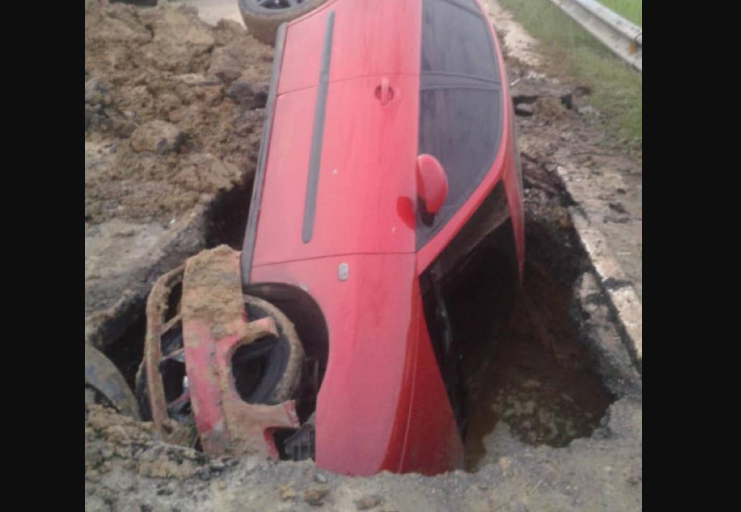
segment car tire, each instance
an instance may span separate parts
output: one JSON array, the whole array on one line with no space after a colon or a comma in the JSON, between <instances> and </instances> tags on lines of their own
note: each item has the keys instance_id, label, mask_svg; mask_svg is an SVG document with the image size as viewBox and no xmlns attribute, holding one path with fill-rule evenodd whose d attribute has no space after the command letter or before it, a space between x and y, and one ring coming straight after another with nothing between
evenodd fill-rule
<instances>
[{"instance_id":1,"label":"car tire","mask_svg":"<svg viewBox=\"0 0 741 512\"><path fill-rule=\"evenodd\" d=\"M301 379L301 374L305 356L304 349L293 324L283 312L268 302L252 296L245 296L245 302L250 320L256 320L270 316L275 320L279 333L278 345L270 350L263 374L257 387L251 392L249 397L244 397L249 403L258 404L276 405L296 398ZM256 352L260 351L259 344L255 343Z\"/></svg>"},{"instance_id":2,"label":"car tire","mask_svg":"<svg viewBox=\"0 0 741 512\"><path fill-rule=\"evenodd\" d=\"M134 394L121 373L111 360L93 346L85 343L85 385L104 399L104 402L111 405L119 412L137 420L141 419Z\"/></svg>"},{"instance_id":3,"label":"car tire","mask_svg":"<svg viewBox=\"0 0 741 512\"><path fill-rule=\"evenodd\" d=\"M152 416L147 386L147 379L145 366L143 362L142 362L139 367L136 377L135 386L135 395L142 421L152 421Z\"/></svg>"},{"instance_id":4,"label":"car tire","mask_svg":"<svg viewBox=\"0 0 741 512\"><path fill-rule=\"evenodd\" d=\"M295 7L273 9L262 7L256 4L256 0L239 0L239 7L245 24L249 30L251 35L260 41L271 46L275 45L277 30L282 23L288 22L300 17L327 2L327 0L306 0L301 4Z\"/></svg>"}]
</instances>

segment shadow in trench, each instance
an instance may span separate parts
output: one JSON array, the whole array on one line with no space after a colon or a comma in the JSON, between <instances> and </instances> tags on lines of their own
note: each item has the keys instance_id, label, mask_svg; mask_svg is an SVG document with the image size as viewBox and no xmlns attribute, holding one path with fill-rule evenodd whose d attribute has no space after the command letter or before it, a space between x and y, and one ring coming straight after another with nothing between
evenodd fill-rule
<instances>
[{"instance_id":1,"label":"shadow in trench","mask_svg":"<svg viewBox=\"0 0 741 512\"><path fill-rule=\"evenodd\" d=\"M506 423L514 437L525 444L564 447L577 438L591 437L613 399L594 370L586 347L579 343L579 325L571 313L573 285L579 275L581 255L577 253L554 259L554 252L565 248L561 241L552 239L547 231L535 225L529 228L529 252L523 289L515 301L511 317L506 310L509 300L499 265L492 264L492 254L482 253L446 293L456 338L459 342L459 354L466 383L466 461L468 470L475 470L482 463L497 459L491 437L500 422ZM558 262L569 262L565 267Z\"/></svg>"}]
</instances>

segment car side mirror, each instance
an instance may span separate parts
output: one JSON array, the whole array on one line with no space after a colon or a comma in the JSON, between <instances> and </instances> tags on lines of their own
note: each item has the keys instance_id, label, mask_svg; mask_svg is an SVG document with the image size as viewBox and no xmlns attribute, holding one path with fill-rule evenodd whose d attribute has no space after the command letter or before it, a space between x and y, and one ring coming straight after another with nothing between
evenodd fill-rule
<instances>
[{"instance_id":1,"label":"car side mirror","mask_svg":"<svg viewBox=\"0 0 741 512\"><path fill-rule=\"evenodd\" d=\"M416 173L417 189L417 195L423 202L427 213L431 214L435 214L439 212L448 194L448 179L445 171L441 163L434 156L427 154L422 154L417 159Z\"/></svg>"}]
</instances>

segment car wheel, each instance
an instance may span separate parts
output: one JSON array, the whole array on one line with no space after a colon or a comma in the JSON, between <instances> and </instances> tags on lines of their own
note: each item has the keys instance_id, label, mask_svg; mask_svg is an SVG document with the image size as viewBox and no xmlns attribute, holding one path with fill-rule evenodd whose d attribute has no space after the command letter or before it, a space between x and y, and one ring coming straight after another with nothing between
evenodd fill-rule
<instances>
[{"instance_id":1,"label":"car wheel","mask_svg":"<svg viewBox=\"0 0 741 512\"><path fill-rule=\"evenodd\" d=\"M260 41L271 46L275 44L277 29L281 24L295 19L313 10L326 2L328 0L239 0L239 6L245 24L253 36Z\"/></svg>"},{"instance_id":2,"label":"car wheel","mask_svg":"<svg viewBox=\"0 0 741 512\"><path fill-rule=\"evenodd\" d=\"M279 335L277 339L257 340L251 344L241 347L234 355L232 370L238 392L247 403L275 405L295 398L300 383L305 354L303 347L292 322L277 308L264 300L249 296L245 297L249 320L253 321L271 317L275 320Z\"/></svg>"},{"instance_id":3,"label":"car wheel","mask_svg":"<svg viewBox=\"0 0 741 512\"><path fill-rule=\"evenodd\" d=\"M257 340L238 349L232 359L232 371L236 391L245 402L253 404L275 405L296 398L304 360L304 350L293 324L278 308L263 300L250 296L244 296L249 321L255 321L270 317L274 319L278 332L278 338ZM178 323L160 339L162 358L159 368L163 382L169 417L180 422L189 421L192 411L186 371L182 325ZM145 366L142 362L136 378L136 398L143 418L148 421L152 418Z\"/></svg>"},{"instance_id":4,"label":"car wheel","mask_svg":"<svg viewBox=\"0 0 741 512\"><path fill-rule=\"evenodd\" d=\"M125 379L118 369L103 353L86 343L85 348L85 377L86 395L89 388L102 402L112 406L121 413L138 420L140 417L135 398Z\"/></svg>"}]
</instances>

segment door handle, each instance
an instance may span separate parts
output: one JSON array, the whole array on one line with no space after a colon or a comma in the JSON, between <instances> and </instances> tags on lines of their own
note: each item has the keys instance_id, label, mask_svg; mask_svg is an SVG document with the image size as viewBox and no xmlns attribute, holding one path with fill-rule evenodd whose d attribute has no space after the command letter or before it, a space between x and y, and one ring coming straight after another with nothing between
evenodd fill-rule
<instances>
[{"instance_id":1,"label":"door handle","mask_svg":"<svg viewBox=\"0 0 741 512\"><path fill-rule=\"evenodd\" d=\"M383 106L387 105L393 100L394 96L394 91L391 87L389 78L384 77L381 81L381 83L376 89L376 96Z\"/></svg>"}]
</instances>

